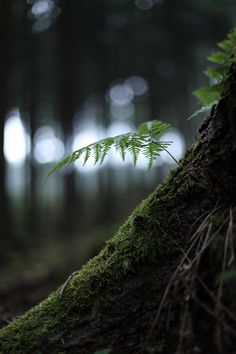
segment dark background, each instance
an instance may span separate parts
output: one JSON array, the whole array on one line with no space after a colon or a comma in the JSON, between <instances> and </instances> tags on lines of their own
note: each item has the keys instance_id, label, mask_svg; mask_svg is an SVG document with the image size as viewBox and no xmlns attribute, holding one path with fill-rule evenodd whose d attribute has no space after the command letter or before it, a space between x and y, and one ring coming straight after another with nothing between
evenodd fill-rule
<instances>
[{"instance_id":1,"label":"dark background","mask_svg":"<svg viewBox=\"0 0 236 354\"><path fill-rule=\"evenodd\" d=\"M39 295L31 295L34 299L39 298L56 285L60 284L69 272L79 268L86 260L95 254L140 201L152 191L174 165L164 154L151 171L147 172L145 162L141 159L137 168L133 168L128 160L125 164L113 152L102 167L84 166L68 167L50 177L45 186L44 181L51 166L73 150L109 135L115 135L135 129L140 122L158 118L173 125L172 135L167 138L174 141L171 152L178 160L194 139L201 117L185 121L199 106L191 91L210 82L202 73L207 64L206 57L215 49L216 45L235 24L236 0L80 0L1 0L0 5L1 78L0 83L0 233L1 292L30 285L37 287L42 283L46 289Z\"/></svg>"}]
</instances>

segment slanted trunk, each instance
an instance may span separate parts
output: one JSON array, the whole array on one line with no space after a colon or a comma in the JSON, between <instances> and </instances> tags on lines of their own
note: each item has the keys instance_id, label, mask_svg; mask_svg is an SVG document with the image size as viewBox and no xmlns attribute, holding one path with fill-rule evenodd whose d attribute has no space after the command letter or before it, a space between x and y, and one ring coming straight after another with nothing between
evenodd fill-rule
<instances>
[{"instance_id":1,"label":"slanted trunk","mask_svg":"<svg viewBox=\"0 0 236 354\"><path fill-rule=\"evenodd\" d=\"M111 353L217 353L234 353L236 346L236 324L235 281L233 277L235 266L235 245L236 157L234 128L236 119L234 105L236 98L236 70L234 65L231 75L229 92L212 110L210 115L204 122L199 130L200 134L177 169L134 211L127 221L99 254L85 265L79 273L72 278L61 294L59 289L37 306L0 331L0 353L73 353L88 354L104 348L110 349Z\"/></svg>"}]
</instances>

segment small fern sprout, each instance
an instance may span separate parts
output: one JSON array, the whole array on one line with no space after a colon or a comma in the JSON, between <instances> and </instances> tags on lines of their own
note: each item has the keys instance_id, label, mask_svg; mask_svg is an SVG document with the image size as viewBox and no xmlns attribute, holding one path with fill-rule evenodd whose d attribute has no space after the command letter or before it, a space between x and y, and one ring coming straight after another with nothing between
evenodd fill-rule
<instances>
[{"instance_id":1,"label":"small fern sprout","mask_svg":"<svg viewBox=\"0 0 236 354\"><path fill-rule=\"evenodd\" d=\"M152 167L156 159L162 151L166 151L171 142L169 141L161 141L160 139L162 135L170 130L170 125L157 120L153 120L141 124L138 128L136 132L123 134L113 137L108 137L88 145L77 150L55 165L49 172L46 178L46 181L52 173L57 171L66 165L75 163L78 159L83 158L83 165L85 165L93 152L94 160L94 164L98 163L102 164L104 160L107 156L112 146L114 146L124 162L127 151L131 156L134 165L135 167L140 153L141 153L146 157L148 164L148 170Z\"/></svg>"}]
</instances>

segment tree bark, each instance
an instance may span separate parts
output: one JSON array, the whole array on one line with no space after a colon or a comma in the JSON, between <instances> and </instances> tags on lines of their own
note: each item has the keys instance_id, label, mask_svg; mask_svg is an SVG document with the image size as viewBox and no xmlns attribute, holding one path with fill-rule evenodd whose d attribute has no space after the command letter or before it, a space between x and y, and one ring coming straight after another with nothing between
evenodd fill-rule
<instances>
[{"instance_id":1,"label":"tree bark","mask_svg":"<svg viewBox=\"0 0 236 354\"><path fill-rule=\"evenodd\" d=\"M109 241L101 252L84 266L68 283L62 293L59 289L41 303L0 331L0 353L70 353L91 354L106 347L113 353L234 353L236 345L236 323L235 280L232 276L235 265L235 206L236 196L235 139L233 127L236 117L233 107L236 100L236 68L234 64L229 81L229 91L212 109L208 118L204 121L199 130L199 136L185 156L179 167L145 200L136 209L114 237Z\"/></svg>"}]
</instances>

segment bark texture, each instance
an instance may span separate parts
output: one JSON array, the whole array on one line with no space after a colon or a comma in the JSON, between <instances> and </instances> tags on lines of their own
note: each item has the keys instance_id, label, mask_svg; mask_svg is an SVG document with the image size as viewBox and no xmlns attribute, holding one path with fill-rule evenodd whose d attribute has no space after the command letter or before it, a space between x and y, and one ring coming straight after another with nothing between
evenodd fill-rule
<instances>
[{"instance_id":1,"label":"bark texture","mask_svg":"<svg viewBox=\"0 0 236 354\"><path fill-rule=\"evenodd\" d=\"M115 354L130 353L235 353L236 343L236 322L235 248L236 157L234 129L236 118L234 106L236 99L236 71L233 65L229 83L229 91L212 110L209 116L199 129L199 136L181 163L182 167L177 168L169 176L133 213L127 221L99 254L85 265L70 281L61 296L59 289L43 302L0 331L0 353L69 353L92 354L104 348Z\"/></svg>"}]
</instances>

